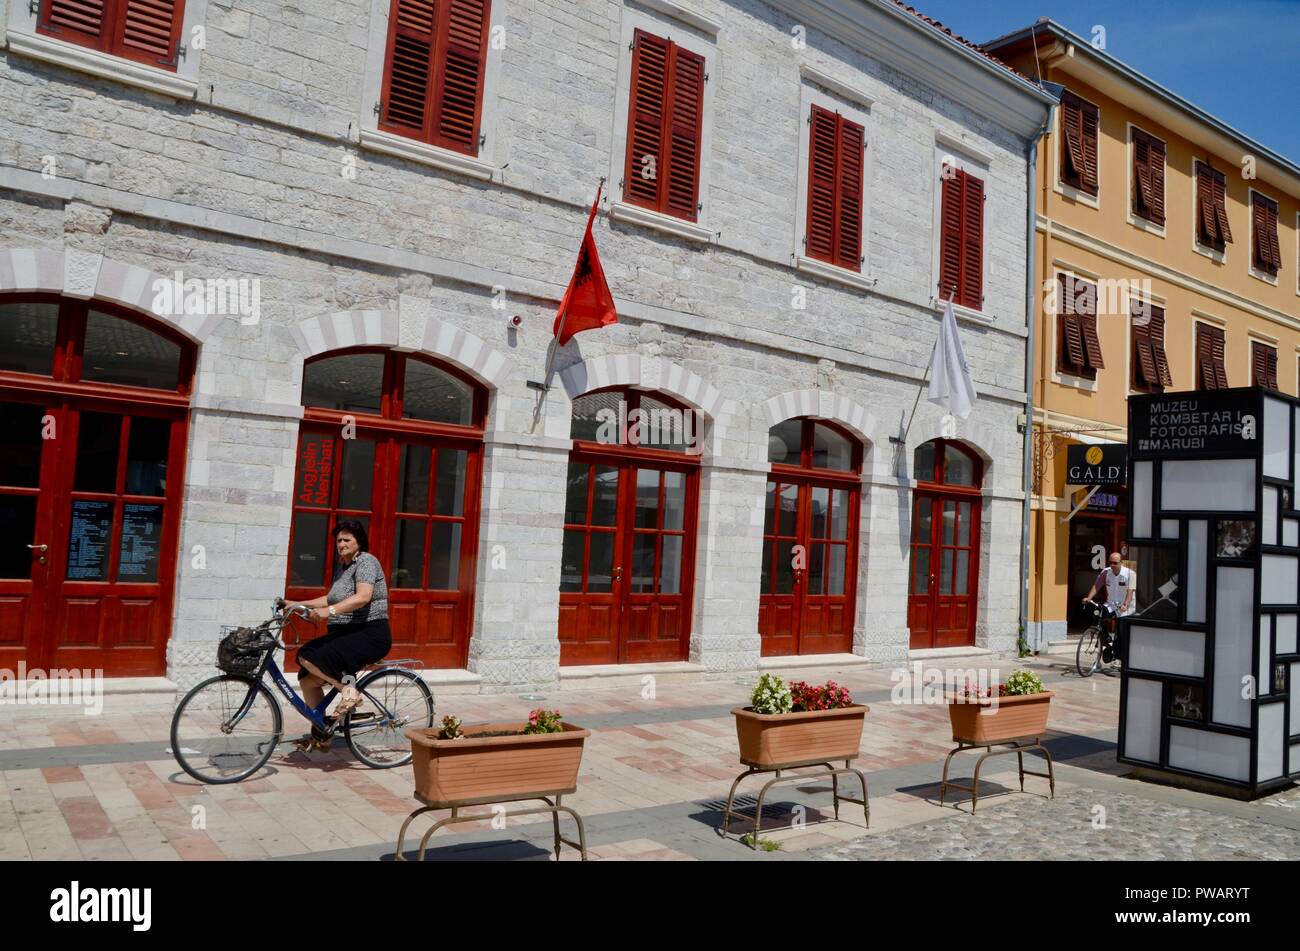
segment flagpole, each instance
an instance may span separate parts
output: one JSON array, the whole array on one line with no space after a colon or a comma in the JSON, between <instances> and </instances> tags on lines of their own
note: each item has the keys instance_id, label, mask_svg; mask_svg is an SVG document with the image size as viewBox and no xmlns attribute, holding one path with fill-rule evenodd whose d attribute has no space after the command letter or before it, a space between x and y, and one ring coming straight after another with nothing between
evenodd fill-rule
<instances>
[{"instance_id":1,"label":"flagpole","mask_svg":"<svg viewBox=\"0 0 1300 951\"><path fill-rule=\"evenodd\" d=\"M567 306L561 315L559 327L554 335L543 376L543 392L549 390L551 375L556 357L560 346L559 341L562 337L565 324L568 317L568 309ZM591 213L589 221L594 218L597 212L600 195L607 178L602 176L598 185L598 192Z\"/></svg>"},{"instance_id":2,"label":"flagpole","mask_svg":"<svg viewBox=\"0 0 1300 951\"><path fill-rule=\"evenodd\" d=\"M916 396L913 407L903 434L899 442L904 447L919 404L920 395L927 385L930 369L930 365L933 361L933 350L932 352L932 360L928 363ZM955 297L955 284L950 292L950 296L947 302L951 305Z\"/></svg>"}]
</instances>

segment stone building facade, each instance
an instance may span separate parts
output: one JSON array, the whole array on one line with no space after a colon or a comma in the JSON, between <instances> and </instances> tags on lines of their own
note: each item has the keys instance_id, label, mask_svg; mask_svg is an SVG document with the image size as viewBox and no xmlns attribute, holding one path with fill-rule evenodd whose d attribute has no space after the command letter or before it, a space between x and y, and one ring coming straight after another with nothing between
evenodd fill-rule
<instances>
[{"instance_id":1,"label":"stone building facade","mask_svg":"<svg viewBox=\"0 0 1300 951\"><path fill-rule=\"evenodd\" d=\"M254 621L286 586L306 361L362 346L420 355L470 381L485 394L476 549L459 582L470 598L461 678L495 691L554 685L561 671L560 592L574 400L608 387L658 394L703 422L690 592L680 660L708 675L757 667L765 501L773 428L796 417L827 421L861 451L848 650L874 662L907 657L917 448L939 438L965 448L981 471L969 594L976 606L971 645L1005 651L1016 644L1020 569L1025 351L1027 149L1047 120L1050 98L1022 78L906 8L886 0L493 0L484 32L479 138L471 156L380 129L392 0L189 1L175 33L187 50L174 66L155 66L68 42L41 29L49 4L0 3L0 325L7 300L88 301L171 329L196 359L188 405L174 575L158 579L170 596L155 672L186 683L210 671L220 625ZM692 222L626 200L630 72L638 29L695 53L704 64L697 211ZM937 333L944 168L959 167L983 181L982 303L956 310L979 397L970 418L954 420L923 399L906 428ZM842 268L807 255L809 114L811 106L857 119L864 136L861 264ZM540 391L556 308L572 269L589 207L601 178L607 179L594 234L620 316L617 325L581 334L557 352L551 389ZM256 282L259 314L160 313L157 287L176 276ZM59 598L59 559L10 608L31 633L5 657L61 635L34 620L42 598ZM113 651L83 631L84 658L115 673ZM52 533L68 534L68 512L52 511Z\"/></svg>"}]
</instances>

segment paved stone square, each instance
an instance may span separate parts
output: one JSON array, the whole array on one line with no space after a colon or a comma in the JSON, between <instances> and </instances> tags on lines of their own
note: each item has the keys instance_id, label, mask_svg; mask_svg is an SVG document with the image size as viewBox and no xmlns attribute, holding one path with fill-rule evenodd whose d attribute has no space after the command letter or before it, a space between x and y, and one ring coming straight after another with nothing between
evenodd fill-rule
<instances>
[{"instance_id":1,"label":"paved stone square","mask_svg":"<svg viewBox=\"0 0 1300 951\"><path fill-rule=\"evenodd\" d=\"M567 720L591 728L577 794L565 800L584 816L592 860L972 859L1287 858L1300 852L1300 794L1291 789L1249 804L1138 781L1114 760L1119 679L1101 676L1082 681L1062 663L983 658L978 662L1007 672L1032 665L1055 692L1048 745L1056 762L1057 798L1049 801L1047 780L1029 777L1019 793L1013 756L991 759L981 777L981 799L973 816L968 795L951 793L943 808L937 802L943 759L952 745L944 706L892 703L890 669L858 667L778 671L788 679L837 680L870 706L858 762L870 783L870 830L864 827L861 808L846 804L834 822L828 780L778 787L765 805L762 839L771 851L749 849L738 841L747 824L733 822L733 836L720 837L721 809L731 782L740 771L731 708L748 700L749 678L656 686L654 699L644 699L642 684L552 691L541 702L512 695L438 695L438 715L453 713L468 723L521 717L538 704L560 709ZM87 717L72 708L0 706L0 859L392 859L400 822L415 806L409 767L377 772L358 764L340 742L331 752L303 754L286 744L259 776L238 785L202 787L180 772L166 749L173 699L169 694L106 696L103 716ZM533 816L509 820L504 831L479 822L439 831L430 843L430 859L548 859L550 819ZM953 777L969 783L975 753L954 760ZM432 819L420 817L407 837L408 858ZM755 776L743 788L750 811L762 780Z\"/></svg>"}]
</instances>

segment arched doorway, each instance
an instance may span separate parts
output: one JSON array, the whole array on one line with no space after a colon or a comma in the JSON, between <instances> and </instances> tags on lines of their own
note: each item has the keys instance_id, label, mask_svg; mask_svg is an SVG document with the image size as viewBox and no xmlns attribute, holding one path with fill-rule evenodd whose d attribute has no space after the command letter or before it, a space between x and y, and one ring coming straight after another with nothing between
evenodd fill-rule
<instances>
[{"instance_id":1,"label":"arched doorway","mask_svg":"<svg viewBox=\"0 0 1300 951\"><path fill-rule=\"evenodd\" d=\"M385 569L389 592L389 614L393 635L392 656L413 657L436 669L466 666L475 581L484 429L488 392L464 374L419 355L378 348L365 348L325 354L305 363L303 389L304 420L299 434L287 585L290 599L307 599L324 594L333 576L332 527L340 519L357 519L367 526L371 549ZM298 628L299 637L318 633L304 625Z\"/></svg>"},{"instance_id":2,"label":"arched doorway","mask_svg":"<svg viewBox=\"0 0 1300 951\"><path fill-rule=\"evenodd\" d=\"M692 598L699 487L699 419L690 408L661 394L614 388L575 398L570 433L574 442L568 467L558 626L562 665L675 661L687 658Z\"/></svg>"},{"instance_id":3,"label":"arched doorway","mask_svg":"<svg viewBox=\"0 0 1300 951\"><path fill-rule=\"evenodd\" d=\"M762 656L847 652L851 650L857 569L862 443L831 422L798 417L779 423L769 431L769 459L771 470L766 489L759 624Z\"/></svg>"},{"instance_id":4,"label":"arched doorway","mask_svg":"<svg viewBox=\"0 0 1300 951\"><path fill-rule=\"evenodd\" d=\"M188 410L197 349L190 341L152 319L101 302L20 294L0 296L0 509L0 665L13 670L21 659L31 668L99 668L112 677L162 675L173 607Z\"/></svg>"},{"instance_id":5,"label":"arched doorway","mask_svg":"<svg viewBox=\"0 0 1300 951\"><path fill-rule=\"evenodd\" d=\"M958 442L936 439L920 445L914 452L914 471L917 482L913 506L908 617L911 649L974 646L978 596L979 553L983 462L969 449Z\"/></svg>"}]
</instances>

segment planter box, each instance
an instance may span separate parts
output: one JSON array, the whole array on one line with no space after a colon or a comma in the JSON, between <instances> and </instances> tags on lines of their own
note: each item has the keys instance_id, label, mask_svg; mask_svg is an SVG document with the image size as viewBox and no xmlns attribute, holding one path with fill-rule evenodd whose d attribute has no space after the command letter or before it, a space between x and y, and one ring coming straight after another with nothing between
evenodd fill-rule
<instances>
[{"instance_id":1,"label":"planter box","mask_svg":"<svg viewBox=\"0 0 1300 951\"><path fill-rule=\"evenodd\" d=\"M1050 690L1041 693L996 698L996 709L991 700L967 702L956 702L955 697L949 696L948 710L952 727L954 741L971 745L986 745L1023 737L1040 737L1046 733L1051 698L1055 695Z\"/></svg>"},{"instance_id":2,"label":"planter box","mask_svg":"<svg viewBox=\"0 0 1300 951\"><path fill-rule=\"evenodd\" d=\"M409 729L404 735L412 742L416 796L429 804L465 804L508 801L575 792L585 740L591 732L566 722L559 733L477 738L472 734L524 729L526 722L478 724L465 728L466 736L455 740L436 739L439 729Z\"/></svg>"},{"instance_id":3,"label":"planter box","mask_svg":"<svg viewBox=\"0 0 1300 951\"><path fill-rule=\"evenodd\" d=\"M768 768L799 763L814 763L853 759L858 756L867 705L855 704L841 709L780 714L758 714L747 708L735 708L731 711L735 718L741 762L751 767Z\"/></svg>"}]
</instances>

